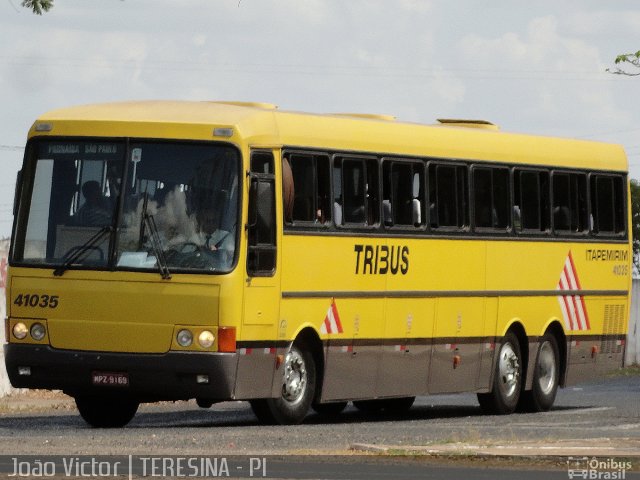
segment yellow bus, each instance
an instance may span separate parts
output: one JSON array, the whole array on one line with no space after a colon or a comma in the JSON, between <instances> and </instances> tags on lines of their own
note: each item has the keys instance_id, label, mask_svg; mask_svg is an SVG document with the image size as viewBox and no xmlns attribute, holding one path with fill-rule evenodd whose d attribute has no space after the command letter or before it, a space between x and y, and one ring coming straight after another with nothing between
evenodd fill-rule
<instances>
[{"instance_id":1,"label":"yellow bus","mask_svg":"<svg viewBox=\"0 0 640 480\"><path fill-rule=\"evenodd\" d=\"M82 417L94 427L125 426L142 402L195 399L204 408L223 400L248 400L260 422L299 424L312 408L320 414L339 413L350 401L364 412L401 411L410 408L417 395L474 391L483 410L499 414L550 409L560 388L622 365L630 303L631 263L629 196L626 156L619 145L506 133L485 121L441 120L435 125L402 123L389 116L357 114L311 114L281 111L275 105L237 102L128 102L60 109L43 115L32 125L17 188L8 286L5 357L10 380L16 388L60 389L74 398Z\"/></svg>"}]
</instances>

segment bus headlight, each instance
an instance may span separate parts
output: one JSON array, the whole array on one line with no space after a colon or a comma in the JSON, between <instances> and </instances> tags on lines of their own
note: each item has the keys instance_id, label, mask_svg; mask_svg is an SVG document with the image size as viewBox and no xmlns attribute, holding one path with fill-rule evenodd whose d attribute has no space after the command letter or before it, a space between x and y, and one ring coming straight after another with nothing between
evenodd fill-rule
<instances>
[{"instance_id":1,"label":"bus headlight","mask_svg":"<svg viewBox=\"0 0 640 480\"><path fill-rule=\"evenodd\" d=\"M40 341L45 338L46 332L45 326L40 323L35 323L31 326L30 333L32 338L37 341Z\"/></svg>"},{"instance_id":2,"label":"bus headlight","mask_svg":"<svg viewBox=\"0 0 640 480\"><path fill-rule=\"evenodd\" d=\"M21 322L15 324L12 330L13 334L16 339L22 340L27 336L28 332L28 330L25 324Z\"/></svg>"},{"instance_id":3,"label":"bus headlight","mask_svg":"<svg viewBox=\"0 0 640 480\"><path fill-rule=\"evenodd\" d=\"M193 340L193 335L190 331L186 329L183 329L178 332L176 339L177 343L182 347L188 347L192 344Z\"/></svg>"},{"instance_id":4,"label":"bus headlight","mask_svg":"<svg viewBox=\"0 0 640 480\"><path fill-rule=\"evenodd\" d=\"M215 337L212 332L208 331L209 330L204 330L199 334L198 338L198 342L202 348L210 348L214 343Z\"/></svg>"}]
</instances>

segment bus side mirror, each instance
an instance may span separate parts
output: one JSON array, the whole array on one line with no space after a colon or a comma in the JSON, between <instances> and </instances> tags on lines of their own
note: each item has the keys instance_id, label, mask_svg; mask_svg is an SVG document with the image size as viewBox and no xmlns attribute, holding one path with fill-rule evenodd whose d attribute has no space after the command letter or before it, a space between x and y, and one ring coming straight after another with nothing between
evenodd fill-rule
<instances>
[{"instance_id":1,"label":"bus side mirror","mask_svg":"<svg viewBox=\"0 0 640 480\"><path fill-rule=\"evenodd\" d=\"M250 182L248 217L247 229L275 225L274 214L275 195L274 188L274 182L272 178L261 178L261 176L252 176Z\"/></svg>"}]
</instances>

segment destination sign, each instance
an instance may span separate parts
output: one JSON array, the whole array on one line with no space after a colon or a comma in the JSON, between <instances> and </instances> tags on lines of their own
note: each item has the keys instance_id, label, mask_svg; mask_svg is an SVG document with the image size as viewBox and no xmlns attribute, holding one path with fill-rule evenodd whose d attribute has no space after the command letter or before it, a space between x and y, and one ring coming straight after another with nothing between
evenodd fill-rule
<instances>
[{"instance_id":1,"label":"destination sign","mask_svg":"<svg viewBox=\"0 0 640 480\"><path fill-rule=\"evenodd\" d=\"M122 145L114 143L90 142L48 142L40 145L38 152L40 158L57 157L61 157L69 156L75 159L97 156L102 157L120 155L122 151Z\"/></svg>"}]
</instances>

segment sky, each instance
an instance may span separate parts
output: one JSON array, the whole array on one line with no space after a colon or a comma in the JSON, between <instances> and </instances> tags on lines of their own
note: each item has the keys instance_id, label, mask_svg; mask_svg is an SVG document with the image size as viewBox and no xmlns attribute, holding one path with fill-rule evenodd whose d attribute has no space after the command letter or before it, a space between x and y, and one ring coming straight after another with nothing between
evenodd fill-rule
<instances>
[{"instance_id":1,"label":"sky","mask_svg":"<svg viewBox=\"0 0 640 480\"><path fill-rule=\"evenodd\" d=\"M607 74L617 54L640 51L640 7L637 0L539 0L323 0L55 0L54 8L40 17L20 6L21 0L0 0L0 237L10 235L15 179L22 160L27 132L34 120L47 110L79 104L140 99L231 100L276 103L281 109L314 112L349 112L389 114L410 122L433 123L438 118L487 119L507 131L597 140L623 144L629 157L631 177L640 179L640 78Z\"/></svg>"}]
</instances>

